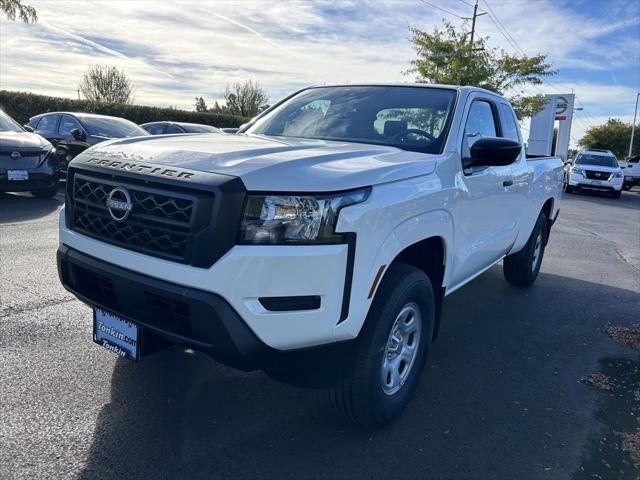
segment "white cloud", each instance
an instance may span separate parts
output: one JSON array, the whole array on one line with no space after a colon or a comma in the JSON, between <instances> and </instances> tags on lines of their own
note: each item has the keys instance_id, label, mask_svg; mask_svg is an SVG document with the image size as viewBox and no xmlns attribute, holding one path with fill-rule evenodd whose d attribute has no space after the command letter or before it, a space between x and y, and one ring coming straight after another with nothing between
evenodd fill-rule
<instances>
[{"instance_id":1,"label":"white cloud","mask_svg":"<svg viewBox=\"0 0 640 480\"><path fill-rule=\"evenodd\" d=\"M194 96L204 96L209 102L220 98L226 84L252 78L263 84L274 101L296 89L310 84L411 81L402 74L415 54L409 40L409 25L429 30L440 24L443 17L459 25L459 19L415 0L346 1L228 2L182 1L85 1L80 9L76 1L29 0L37 10L41 22L29 25L0 18L0 88L23 90L74 98L82 74L91 64L106 63L125 69L137 86L136 99L138 103L192 108ZM628 116L635 89L624 83L612 78L607 85L595 72L629 69L638 83L640 35L628 35L623 42L616 33L636 27L640 8L633 3L612 2L608 12L596 19L569 3L547 1L525 2L501 2L489 0L492 9L522 49L529 54L546 52L560 74L561 87L541 87L547 93L574 89L588 114L593 117ZM478 18L478 35L490 35L490 44L512 52L512 48L489 16ZM469 16L470 8L460 1L432 0L436 4L461 16ZM570 82L579 73L580 82ZM488 11L486 4L481 0L480 7Z\"/></svg>"}]
</instances>

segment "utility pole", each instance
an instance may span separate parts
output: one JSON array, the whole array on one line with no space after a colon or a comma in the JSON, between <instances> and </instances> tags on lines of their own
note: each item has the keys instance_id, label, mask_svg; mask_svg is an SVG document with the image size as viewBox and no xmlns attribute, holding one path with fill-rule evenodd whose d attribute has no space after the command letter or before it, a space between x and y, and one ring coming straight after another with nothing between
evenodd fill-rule
<instances>
[{"instance_id":1,"label":"utility pole","mask_svg":"<svg viewBox=\"0 0 640 480\"><path fill-rule=\"evenodd\" d=\"M478 0L475 1L473 16L472 19L472 26L470 38L470 44L473 48L474 36L475 32L476 18L479 16L485 15L488 13L484 12L483 12L479 14L477 13L478 7Z\"/></svg>"},{"instance_id":2,"label":"utility pole","mask_svg":"<svg viewBox=\"0 0 640 480\"><path fill-rule=\"evenodd\" d=\"M632 125L631 137L630 141L629 150L628 156L631 157L632 153L634 136L635 130L636 121L638 106L638 101L640 97L640 92L638 92L636 97L636 101L634 113L634 119Z\"/></svg>"}]
</instances>

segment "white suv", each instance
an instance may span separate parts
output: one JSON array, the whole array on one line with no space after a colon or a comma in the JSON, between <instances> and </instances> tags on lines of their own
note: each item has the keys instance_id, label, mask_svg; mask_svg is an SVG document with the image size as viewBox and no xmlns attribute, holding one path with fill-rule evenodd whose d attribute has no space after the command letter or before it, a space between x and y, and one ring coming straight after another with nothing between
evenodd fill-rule
<instances>
[{"instance_id":1,"label":"white suv","mask_svg":"<svg viewBox=\"0 0 640 480\"><path fill-rule=\"evenodd\" d=\"M574 160L568 162L565 166L564 191L570 193L575 190L581 189L585 189L605 191L609 192L614 199L620 197L624 179L624 174L614 154L607 150L593 150L583 150L578 153Z\"/></svg>"}]
</instances>

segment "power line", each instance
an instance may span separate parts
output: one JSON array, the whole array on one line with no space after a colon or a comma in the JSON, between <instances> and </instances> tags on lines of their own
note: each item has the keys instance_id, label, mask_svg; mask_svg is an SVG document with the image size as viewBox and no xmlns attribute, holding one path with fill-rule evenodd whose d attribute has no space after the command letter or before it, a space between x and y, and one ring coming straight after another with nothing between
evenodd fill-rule
<instances>
[{"instance_id":1,"label":"power line","mask_svg":"<svg viewBox=\"0 0 640 480\"><path fill-rule=\"evenodd\" d=\"M475 5L468 2L464 0L458 0L465 4L473 8L474 6L475 8ZM483 10L481 9L478 10L482 12L483 13L488 13Z\"/></svg>"},{"instance_id":2,"label":"power line","mask_svg":"<svg viewBox=\"0 0 640 480\"><path fill-rule=\"evenodd\" d=\"M508 31L503 25L498 18L491 8L487 0L483 0L485 4L489 10L489 17L492 21L498 30L512 47L518 55L526 56L524 51L517 43L514 38L510 35Z\"/></svg>"},{"instance_id":3,"label":"power line","mask_svg":"<svg viewBox=\"0 0 640 480\"><path fill-rule=\"evenodd\" d=\"M460 19L464 19L465 18L461 16L448 10L433 4L425 0L420 0L421 2L431 6L432 7L438 9L456 17Z\"/></svg>"}]
</instances>

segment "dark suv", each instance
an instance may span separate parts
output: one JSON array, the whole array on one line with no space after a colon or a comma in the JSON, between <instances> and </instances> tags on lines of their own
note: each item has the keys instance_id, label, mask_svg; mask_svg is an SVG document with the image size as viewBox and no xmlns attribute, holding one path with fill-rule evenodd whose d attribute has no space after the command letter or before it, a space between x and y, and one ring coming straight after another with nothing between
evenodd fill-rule
<instances>
[{"instance_id":1,"label":"dark suv","mask_svg":"<svg viewBox=\"0 0 640 480\"><path fill-rule=\"evenodd\" d=\"M39 136L28 132L10 117L0 110L0 192L14 192L31 191L35 197L51 197L57 193L58 179L58 164L51 143Z\"/></svg>"},{"instance_id":2,"label":"dark suv","mask_svg":"<svg viewBox=\"0 0 640 480\"><path fill-rule=\"evenodd\" d=\"M66 174L67 165L75 156L91 146L109 139L142 136L146 136L150 134L131 121L122 118L95 114L60 112L53 112L38 115L31 118L29 122L25 127L50 141L56 148L56 154L59 160L62 173Z\"/></svg>"},{"instance_id":3,"label":"dark suv","mask_svg":"<svg viewBox=\"0 0 640 480\"><path fill-rule=\"evenodd\" d=\"M139 125L153 135L190 133L223 133L220 129L209 125L183 122L161 121L156 122L152 122Z\"/></svg>"}]
</instances>

